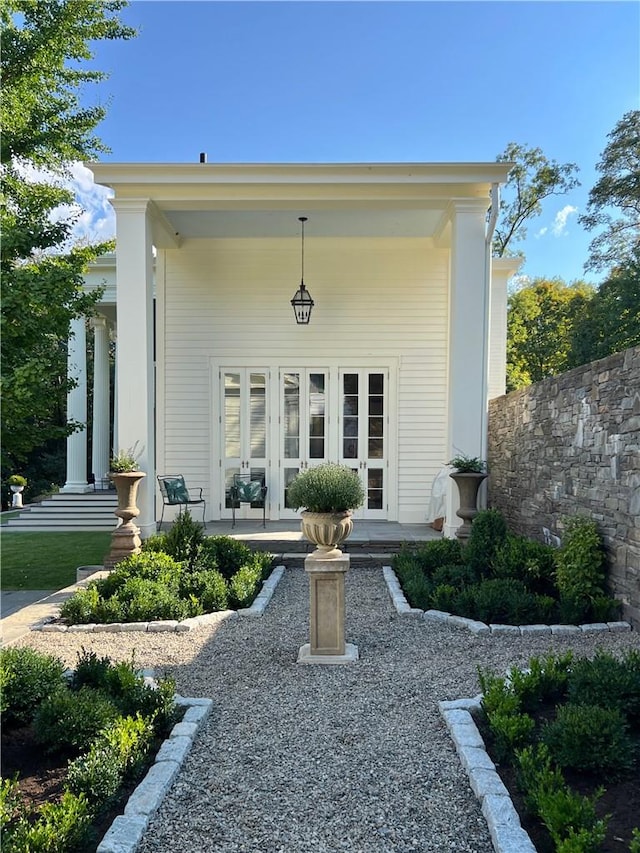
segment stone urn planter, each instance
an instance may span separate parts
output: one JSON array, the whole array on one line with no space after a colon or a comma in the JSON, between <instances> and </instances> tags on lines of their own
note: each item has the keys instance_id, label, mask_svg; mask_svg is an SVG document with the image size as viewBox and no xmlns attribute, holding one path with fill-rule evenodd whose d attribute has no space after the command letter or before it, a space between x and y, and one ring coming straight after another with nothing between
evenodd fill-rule
<instances>
[{"instance_id":1,"label":"stone urn planter","mask_svg":"<svg viewBox=\"0 0 640 853\"><path fill-rule=\"evenodd\" d=\"M147 474L139 470L132 451L121 452L111 459L109 477L116 489L118 505L114 513L122 522L112 533L111 549L104 562L104 569L111 569L119 562L130 555L140 553L141 549L140 531L133 520L141 513L136 503L139 483Z\"/></svg>"},{"instance_id":2,"label":"stone urn planter","mask_svg":"<svg viewBox=\"0 0 640 853\"><path fill-rule=\"evenodd\" d=\"M123 522L112 533L111 549L103 564L106 569L111 569L124 558L141 552L140 529L132 521L141 513L136 504L137 494L139 483L147 475L140 471L118 473L110 472L109 476L116 490L118 501L118 506L114 513Z\"/></svg>"},{"instance_id":3,"label":"stone urn planter","mask_svg":"<svg viewBox=\"0 0 640 853\"><path fill-rule=\"evenodd\" d=\"M22 494L27 483L27 479L19 475L12 475L8 478L8 482L12 496L12 508L23 508L23 503Z\"/></svg>"},{"instance_id":4,"label":"stone urn planter","mask_svg":"<svg viewBox=\"0 0 640 853\"><path fill-rule=\"evenodd\" d=\"M345 642L345 576L350 564L350 557L342 553L339 546L353 530L352 510L364 503L364 491L358 474L345 466L328 463L300 472L288 489L289 505L295 508L306 507L301 514L301 528L303 535L317 547L305 560L305 570L309 577L310 591L310 614L309 625L310 641L299 648L298 662L306 664L336 664L358 660L358 647Z\"/></svg>"},{"instance_id":5,"label":"stone urn planter","mask_svg":"<svg viewBox=\"0 0 640 853\"><path fill-rule=\"evenodd\" d=\"M320 557L327 558L343 554L338 546L349 537L353 529L352 510L345 510L341 512L318 512L302 511L301 516L301 530L306 539L317 546L315 552Z\"/></svg>"},{"instance_id":6,"label":"stone urn planter","mask_svg":"<svg viewBox=\"0 0 640 853\"><path fill-rule=\"evenodd\" d=\"M459 456L447 463L456 468L449 476L456 482L460 499L460 505L456 513L463 521L456 531L456 535L458 539L465 541L469 538L473 519L478 513L477 505L479 488L488 475L485 470L485 464L481 459Z\"/></svg>"}]
</instances>

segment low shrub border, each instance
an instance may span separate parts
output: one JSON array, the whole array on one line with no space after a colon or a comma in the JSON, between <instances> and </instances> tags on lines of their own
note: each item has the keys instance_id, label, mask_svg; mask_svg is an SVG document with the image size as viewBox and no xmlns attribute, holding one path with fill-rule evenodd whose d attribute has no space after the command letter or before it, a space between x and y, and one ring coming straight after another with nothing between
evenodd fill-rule
<instances>
[{"instance_id":1,"label":"low shrub border","mask_svg":"<svg viewBox=\"0 0 640 853\"><path fill-rule=\"evenodd\" d=\"M383 573L394 607L399 615L421 618L428 622L443 623L458 627L464 628L477 635L499 635L512 634L516 635L539 634L569 634L611 632L625 632L633 630L631 624L626 621L620 621L604 623L586 623L582 625L567 625L563 624L553 625L540 624L536 625L512 625L490 624L451 614L445 611L429 610L425 611L411 606L408 602L392 567L383 565Z\"/></svg>"},{"instance_id":2,"label":"low shrub border","mask_svg":"<svg viewBox=\"0 0 640 853\"><path fill-rule=\"evenodd\" d=\"M479 512L474 521L468 541L464 546L456 539L443 539L416 545L404 544L393 558L393 568L411 605L422 610L453 614L485 624L511 625L602 624L618 621L621 604L607 592L605 557L602 538L594 521L584 516L563 518L564 530L562 543L558 549L510 533L501 514L492 509Z\"/></svg>"},{"instance_id":3,"label":"low shrub border","mask_svg":"<svg viewBox=\"0 0 640 853\"><path fill-rule=\"evenodd\" d=\"M553 849L563 853L596 853L604 842L628 840L624 849L638 853L640 840L637 816L627 811L620 814L612 803L627 802L614 786L607 802L596 811L596 803L601 797L611 782L636 779L633 769L638 760L636 752L640 719L640 653L630 650L620 661L601 651L592 658L574 658L572 652L531 659L528 670L512 669L501 678L479 668L480 685L484 692L473 698L439 702L439 708L487 823L496 853L535 853L536 847L521 821L525 820L542 849ZM505 777L512 791L517 782L518 811L494 761L504 770L511 768L511 777ZM478 726L489 733L490 753ZM584 773L591 773L590 787L583 788ZM578 779L582 794L571 787ZM633 784L628 796L633 801ZM618 814L617 823L607 829Z\"/></svg>"},{"instance_id":4,"label":"low shrub border","mask_svg":"<svg viewBox=\"0 0 640 853\"><path fill-rule=\"evenodd\" d=\"M134 853L140 842L152 817L160 806L188 753L196 734L210 713L212 704L212 699L176 696L175 703L184 708L184 717L174 727L156 755L155 762L133 792L128 801L123 814L116 817L97 848L96 853Z\"/></svg>"},{"instance_id":5,"label":"low shrub border","mask_svg":"<svg viewBox=\"0 0 640 853\"><path fill-rule=\"evenodd\" d=\"M241 617L262 617L285 570L283 564L274 568L269 576L262 584L262 588L254 600L250 607L237 610L218 611L181 620L160 620L152 622L118 623L96 623L67 625L58 621L55 616L48 616L43 620L32 625L29 630L52 633L75 632L79 633L164 632L185 633L202 626L214 625L226 620ZM77 587L86 589L86 581Z\"/></svg>"},{"instance_id":6,"label":"low shrub border","mask_svg":"<svg viewBox=\"0 0 640 853\"><path fill-rule=\"evenodd\" d=\"M0 820L7 849L53 850L65 851L91 842L91 823L105 814L117 799L123 784L151 760L150 767L127 800L123 813L117 816L96 849L101 853L133 853L186 756L197 732L210 712L212 700L178 696L171 679L156 679L153 670L136 671L133 661L116 664L83 650L76 669L65 671L58 659L29 650L31 649L3 649L0 671L3 687L2 715L5 723L21 726L29 725L45 750L71 749L78 756L69 762L61 802L45 801L38 811L33 811L21 797L15 780L2 780L0 803ZM108 696L120 715L111 722L87 724L84 712L90 709L86 702L80 715L70 705L64 713L66 723L50 716L68 693L80 696L83 691L94 696L100 709ZM154 735L165 738L152 753Z\"/></svg>"}]
</instances>

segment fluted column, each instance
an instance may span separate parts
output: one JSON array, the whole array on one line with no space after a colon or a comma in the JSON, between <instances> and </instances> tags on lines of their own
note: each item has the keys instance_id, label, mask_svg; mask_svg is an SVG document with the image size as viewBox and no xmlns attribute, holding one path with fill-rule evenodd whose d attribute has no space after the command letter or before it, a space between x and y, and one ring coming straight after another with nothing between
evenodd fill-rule
<instances>
[{"instance_id":1,"label":"fluted column","mask_svg":"<svg viewBox=\"0 0 640 853\"><path fill-rule=\"evenodd\" d=\"M109 341L106 317L98 316L91 319L90 323L94 333L93 407L92 430L92 471L97 481L104 479L109 469L109 458L110 454L109 437Z\"/></svg>"},{"instance_id":2,"label":"fluted column","mask_svg":"<svg viewBox=\"0 0 640 853\"><path fill-rule=\"evenodd\" d=\"M68 376L76 381L76 385L67 394L67 420L82 423L82 428L73 432L67 439L67 472L66 481L61 491L68 493L85 493L91 489L87 481L87 378L86 341L85 319L83 315L71 321L68 349Z\"/></svg>"}]
</instances>

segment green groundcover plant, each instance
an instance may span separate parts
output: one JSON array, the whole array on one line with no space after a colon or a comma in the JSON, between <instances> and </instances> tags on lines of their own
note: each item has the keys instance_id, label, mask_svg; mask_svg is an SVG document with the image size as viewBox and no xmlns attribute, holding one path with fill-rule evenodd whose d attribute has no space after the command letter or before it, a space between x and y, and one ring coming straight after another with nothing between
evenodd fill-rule
<instances>
[{"instance_id":1,"label":"green groundcover plant","mask_svg":"<svg viewBox=\"0 0 640 853\"><path fill-rule=\"evenodd\" d=\"M551 849L560 853L599 853L606 838L612 815L605 813L600 803L610 784L637 779L640 768L640 651L630 650L619 658L599 650L593 658L574 658L573 652L531 659L525 672L514 667L506 676L498 676L479 667L479 678L483 696L479 724L484 732L490 754L501 768L511 768L520 795L525 819L534 821L540 849ZM624 827L618 820L615 835L616 849L636 851L640 830L632 825ZM581 792L573 787L573 780L580 781Z\"/></svg>"},{"instance_id":2,"label":"green groundcover plant","mask_svg":"<svg viewBox=\"0 0 640 853\"><path fill-rule=\"evenodd\" d=\"M411 605L423 609L435 609L493 624L568 624L610 621L619 618L619 604L607 593L604 551L595 523L581 516L564 520L565 533L561 547L557 549L510 533L500 512L496 510L484 510L474 519L468 543L463 547L458 540L437 540L415 546L404 545L393 561L393 567Z\"/></svg>"},{"instance_id":3,"label":"green groundcover plant","mask_svg":"<svg viewBox=\"0 0 640 853\"><path fill-rule=\"evenodd\" d=\"M77 669L67 678L61 661L26 648L0 649L0 682L2 686L2 723L5 736L10 738L15 731L27 729L45 753L56 755L60 766L67 765L62 794L55 800L49 799L38 808L20 793L18 777L3 778L0 783L0 829L2 833L2 849L7 853L69 853L97 841L93 827L105 812L116 803L124 790L137 782L150 762L154 751L180 716L174 701L175 683L171 678L160 678L155 685L148 684L137 671L134 660L116 663L84 650L79 654Z\"/></svg>"},{"instance_id":4,"label":"green groundcover plant","mask_svg":"<svg viewBox=\"0 0 640 853\"><path fill-rule=\"evenodd\" d=\"M272 566L271 554L253 550L244 544L225 536L204 537L201 527L186 512L180 515L168 533L152 537L144 543L142 553L123 559L107 577L91 581L85 589L80 590L61 605L61 618L70 624L137 622L164 620L181 620L207 613L250 606Z\"/></svg>"}]
</instances>

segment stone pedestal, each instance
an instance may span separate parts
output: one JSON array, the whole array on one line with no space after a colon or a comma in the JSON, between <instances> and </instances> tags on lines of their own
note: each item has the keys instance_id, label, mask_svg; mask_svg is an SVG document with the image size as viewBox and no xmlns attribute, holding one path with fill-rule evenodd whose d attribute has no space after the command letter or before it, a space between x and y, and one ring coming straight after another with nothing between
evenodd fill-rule
<instances>
[{"instance_id":1,"label":"stone pedestal","mask_svg":"<svg viewBox=\"0 0 640 853\"><path fill-rule=\"evenodd\" d=\"M305 559L305 570L309 576L310 588L310 642L300 647L297 663L312 663L331 664L352 662L358 659L358 648L352 644L345 643L345 594L344 590L345 574L349 570L350 557L339 552L330 558L320 552L316 552Z\"/></svg>"}]
</instances>

